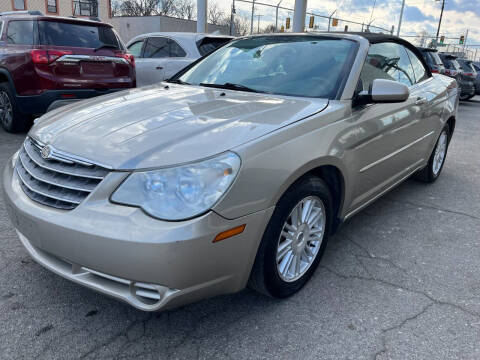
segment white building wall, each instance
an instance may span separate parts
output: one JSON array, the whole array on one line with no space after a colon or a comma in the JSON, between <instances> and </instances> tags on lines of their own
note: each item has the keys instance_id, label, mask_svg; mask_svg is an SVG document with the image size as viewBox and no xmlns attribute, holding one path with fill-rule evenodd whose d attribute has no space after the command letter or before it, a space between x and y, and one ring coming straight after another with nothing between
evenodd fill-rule
<instances>
[{"instance_id":1,"label":"white building wall","mask_svg":"<svg viewBox=\"0 0 480 360\"><path fill-rule=\"evenodd\" d=\"M163 16L143 16L141 17L113 17L107 20L108 23L112 24L117 32L125 43L134 37L141 34L152 32L196 32L196 21ZM229 30L228 26L223 26L208 24L208 32L210 33L217 32L228 36Z\"/></svg>"}]
</instances>

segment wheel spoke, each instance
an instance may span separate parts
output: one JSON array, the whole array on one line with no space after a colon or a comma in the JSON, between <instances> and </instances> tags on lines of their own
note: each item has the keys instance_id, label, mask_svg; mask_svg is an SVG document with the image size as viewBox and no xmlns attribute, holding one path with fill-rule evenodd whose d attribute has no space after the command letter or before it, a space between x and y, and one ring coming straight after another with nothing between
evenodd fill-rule
<instances>
[{"instance_id":1,"label":"wheel spoke","mask_svg":"<svg viewBox=\"0 0 480 360\"><path fill-rule=\"evenodd\" d=\"M312 214L310 218L307 223L311 229L316 223L323 215L322 211L319 209L316 213Z\"/></svg>"},{"instance_id":2,"label":"wheel spoke","mask_svg":"<svg viewBox=\"0 0 480 360\"><path fill-rule=\"evenodd\" d=\"M288 261L289 261L290 256L291 252L287 252L286 256L284 256L282 260L278 265L278 269L281 274L283 274Z\"/></svg>"},{"instance_id":3,"label":"wheel spoke","mask_svg":"<svg viewBox=\"0 0 480 360\"><path fill-rule=\"evenodd\" d=\"M287 275L290 269L290 268L295 256L294 256L293 252L289 252L289 255L286 257L285 258L286 260L284 266L282 271L281 269L281 273L285 276ZM282 262L283 264L283 261Z\"/></svg>"},{"instance_id":4,"label":"wheel spoke","mask_svg":"<svg viewBox=\"0 0 480 360\"><path fill-rule=\"evenodd\" d=\"M306 222L309 218L314 204L312 200L307 200L304 205L302 211L301 221L304 222Z\"/></svg>"},{"instance_id":5,"label":"wheel spoke","mask_svg":"<svg viewBox=\"0 0 480 360\"><path fill-rule=\"evenodd\" d=\"M285 240L279 247L277 253L277 263L281 261L285 256L287 253L291 251L291 246L293 241L289 240Z\"/></svg>"},{"instance_id":6,"label":"wheel spoke","mask_svg":"<svg viewBox=\"0 0 480 360\"><path fill-rule=\"evenodd\" d=\"M292 225L287 222L286 224L285 222L285 227L288 231L295 232L297 229L298 228L294 225Z\"/></svg>"},{"instance_id":7,"label":"wheel spoke","mask_svg":"<svg viewBox=\"0 0 480 360\"><path fill-rule=\"evenodd\" d=\"M321 227L311 229L310 232L310 236L318 236L318 234L322 234L323 232L323 226L319 226Z\"/></svg>"},{"instance_id":8,"label":"wheel spoke","mask_svg":"<svg viewBox=\"0 0 480 360\"><path fill-rule=\"evenodd\" d=\"M300 273L301 258L300 254L296 254L295 257L294 272L295 276L298 276Z\"/></svg>"},{"instance_id":9,"label":"wheel spoke","mask_svg":"<svg viewBox=\"0 0 480 360\"><path fill-rule=\"evenodd\" d=\"M312 250L308 243L304 248L304 252L307 257L310 258L315 255L314 254L312 251Z\"/></svg>"},{"instance_id":10,"label":"wheel spoke","mask_svg":"<svg viewBox=\"0 0 480 360\"><path fill-rule=\"evenodd\" d=\"M298 207L295 207L291 214L291 221L292 225L296 226L300 224L299 219L298 213L299 211Z\"/></svg>"}]
</instances>

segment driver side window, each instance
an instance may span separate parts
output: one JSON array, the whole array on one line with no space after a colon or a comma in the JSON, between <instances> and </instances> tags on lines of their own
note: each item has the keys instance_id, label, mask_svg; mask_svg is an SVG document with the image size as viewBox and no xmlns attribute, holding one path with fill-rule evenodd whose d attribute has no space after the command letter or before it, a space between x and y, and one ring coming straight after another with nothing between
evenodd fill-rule
<instances>
[{"instance_id":1,"label":"driver side window","mask_svg":"<svg viewBox=\"0 0 480 360\"><path fill-rule=\"evenodd\" d=\"M359 90L364 90L368 91L374 79L383 79L397 81L409 86L415 85L415 77L413 68L405 48L399 44L391 42L371 44L363 69L360 76Z\"/></svg>"}]
</instances>

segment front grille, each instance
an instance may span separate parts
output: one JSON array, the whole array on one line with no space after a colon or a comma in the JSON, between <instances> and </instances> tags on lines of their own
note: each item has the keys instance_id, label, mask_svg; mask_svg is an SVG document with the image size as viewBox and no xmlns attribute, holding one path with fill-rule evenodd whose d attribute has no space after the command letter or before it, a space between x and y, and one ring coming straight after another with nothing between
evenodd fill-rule
<instances>
[{"instance_id":1,"label":"front grille","mask_svg":"<svg viewBox=\"0 0 480 360\"><path fill-rule=\"evenodd\" d=\"M44 205L66 210L71 210L78 206L96 187L108 173L107 169L95 165L68 159L62 156L66 160L48 159L44 159L41 154L42 146L31 139L27 137L19 154L15 169L21 181L21 186L24 192L33 200Z\"/></svg>"}]
</instances>

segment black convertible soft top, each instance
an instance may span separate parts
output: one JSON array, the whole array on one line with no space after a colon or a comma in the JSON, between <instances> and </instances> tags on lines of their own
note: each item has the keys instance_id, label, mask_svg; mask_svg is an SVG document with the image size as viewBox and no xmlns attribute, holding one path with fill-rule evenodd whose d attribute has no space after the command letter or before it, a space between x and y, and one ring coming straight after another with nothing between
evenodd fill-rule
<instances>
[{"instance_id":1,"label":"black convertible soft top","mask_svg":"<svg viewBox=\"0 0 480 360\"><path fill-rule=\"evenodd\" d=\"M346 34L351 34L361 36L368 40L372 44L384 42L392 42L400 44L404 46L417 55L417 56L423 64L427 72L430 77L432 76L430 69L425 60L422 54L419 49L409 42L399 37L389 34L374 33L358 32L349 32Z\"/></svg>"}]
</instances>

